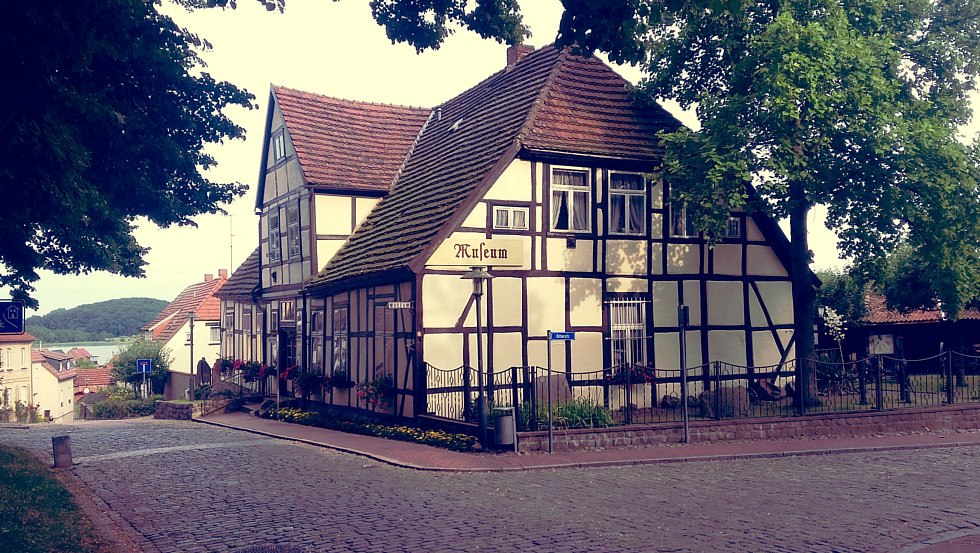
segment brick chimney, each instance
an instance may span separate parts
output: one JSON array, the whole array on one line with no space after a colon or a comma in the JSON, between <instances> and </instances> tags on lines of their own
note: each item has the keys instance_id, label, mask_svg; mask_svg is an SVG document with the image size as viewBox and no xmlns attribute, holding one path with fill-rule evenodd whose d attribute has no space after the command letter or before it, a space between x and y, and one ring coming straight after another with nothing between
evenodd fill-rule
<instances>
[{"instance_id":1,"label":"brick chimney","mask_svg":"<svg viewBox=\"0 0 980 553\"><path fill-rule=\"evenodd\" d=\"M512 67L523 58L535 50L534 46L522 44L508 46L507 53L507 66Z\"/></svg>"},{"instance_id":2,"label":"brick chimney","mask_svg":"<svg viewBox=\"0 0 980 553\"><path fill-rule=\"evenodd\" d=\"M219 278L227 279L228 277L228 273L227 269L219 269L218 274Z\"/></svg>"},{"instance_id":3,"label":"brick chimney","mask_svg":"<svg viewBox=\"0 0 980 553\"><path fill-rule=\"evenodd\" d=\"M204 282L209 282L213 280L214 279L213 274L205 274L204 277Z\"/></svg>"}]
</instances>

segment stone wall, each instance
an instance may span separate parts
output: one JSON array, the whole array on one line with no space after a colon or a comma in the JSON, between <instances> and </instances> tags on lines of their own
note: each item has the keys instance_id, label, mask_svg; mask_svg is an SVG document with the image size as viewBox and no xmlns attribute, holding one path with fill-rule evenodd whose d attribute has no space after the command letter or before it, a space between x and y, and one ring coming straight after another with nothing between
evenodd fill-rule
<instances>
[{"instance_id":1,"label":"stone wall","mask_svg":"<svg viewBox=\"0 0 980 553\"><path fill-rule=\"evenodd\" d=\"M718 421L699 421L690 423L690 443L703 443L742 440L783 440L797 438L844 437L863 436L881 433L953 431L963 429L980 429L980 406L972 405L847 414L810 415L803 417L789 417L782 419L741 419ZM603 429L554 429L553 434L553 450L560 451L581 449L657 445L683 442L683 424L666 425L636 425ZM544 431L519 433L519 449L524 452L548 451L548 432Z\"/></svg>"},{"instance_id":2,"label":"stone wall","mask_svg":"<svg viewBox=\"0 0 980 553\"><path fill-rule=\"evenodd\" d=\"M166 401L161 401L157 403L156 411L154 415L154 419L183 420L191 420L192 408L192 404L188 403L178 403Z\"/></svg>"}]
</instances>

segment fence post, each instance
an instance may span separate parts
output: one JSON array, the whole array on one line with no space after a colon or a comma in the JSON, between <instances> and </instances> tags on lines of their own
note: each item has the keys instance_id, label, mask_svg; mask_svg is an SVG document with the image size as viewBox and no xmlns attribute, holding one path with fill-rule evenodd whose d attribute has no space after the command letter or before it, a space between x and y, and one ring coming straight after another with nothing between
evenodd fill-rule
<instances>
[{"instance_id":1,"label":"fence post","mask_svg":"<svg viewBox=\"0 0 980 553\"><path fill-rule=\"evenodd\" d=\"M721 406L721 362L717 361L712 363L715 375L715 384L713 394L714 395L715 419L719 421L722 419Z\"/></svg>"},{"instance_id":2,"label":"fence post","mask_svg":"<svg viewBox=\"0 0 980 553\"><path fill-rule=\"evenodd\" d=\"M943 352L945 356L946 362L945 370L947 404L952 404L955 402L954 383L953 359L949 349ZM940 359L941 366L943 362L943 356Z\"/></svg>"},{"instance_id":3,"label":"fence post","mask_svg":"<svg viewBox=\"0 0 980 553\"><path fill-rule=\"evenodd\" d=\"M537 371L535 365L530 368L530 378L529 382L530 396L530 413L531 411L530 420L531 418L530 425L532 431L538 431L538 412L536 386L537 378Z\"/></svg>"},{"instance_id":4,"label":"fence post","mask_svg":"<svg viewBox=\"0 0 980 553\"><path fill-rule=\"evenodd\" d=\"M801 416L806 414L806 408L805 404L806 400L807 374L805 369L806 361L797 356L795 360L796 384L797 413Z\"/></svg>"},{"instance_id":5,"label":"fence post","mask_svg":"<svg viewBox=\"0 0 980 553\"><path fill-rule=\"evenodd\" d=\"M520 429L521 423L520 416L520 412L518 400L518 374L517 367L510 367L511 382L512 404L515 410L514 414L515 416L515 428Z\"/></svg>"},{"instance_id":6,"label":"fence post","mask_svg":"<svg viewBox=\"0 0 980 553\"><path fill-rule=\"evenodd\" d=\"M470 382L471 374L471 370L469 366L463 365L462 381L463 393L463 417L465 421L470 422L475 416L471 409L471 386Z\"/></svg>"},{"instance_id":7,"label":"fence post","mask_svg":"<svg viewBox=\"0 0 980 553\"><path fill-rule=\"evenodd\" d=\"M625 415L624 420L625 424L632 424L632 401L631 378L632 366L627 363L622 369L625 375L624 392L625 403L624 410Z\"/></svg>"},{"instance_id":8,"label":"fence post","mask_svg":"<svg viewBox=\"0 0 980 553\"><path fill-rule=\"evenodd\" d=\"M858 370L859 383L860 405L868 405L867 396L867 377L866 373L867 369L867 359L861 361Z\"/></svg>"},{"instance_id":9,"label":"fence post","mask_svg":"<svg viewBox=\"0 0 980 553\"><path fill-rule=\"evenodd\" d=\"M883 410L883 392L882 385L883 387L882 365L881 360L879 355L875 355L873 358L875 369L876 404L876 410Z\"/></svg>"}]
</instances>

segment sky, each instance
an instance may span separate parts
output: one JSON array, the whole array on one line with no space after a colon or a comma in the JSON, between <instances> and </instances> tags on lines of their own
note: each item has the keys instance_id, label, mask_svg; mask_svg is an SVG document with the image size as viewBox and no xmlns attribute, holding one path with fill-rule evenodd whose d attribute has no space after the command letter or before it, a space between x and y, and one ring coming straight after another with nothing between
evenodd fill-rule
<instances>
[{"instance_id":1,"label":"sky","mask_svg":"<svg viewBox=\"0 0 980 553\"><path fill-rule=\"evenodd\" d=\"M229 81L255 94L258 110L227 109L233 120L248 132L245 140L230 141L208 148L220 164L208 174L218 182L238 181L249 185L249 192L225 208L229 215L203 215L193 219L198 226L162 229L143 221L134 235L140 244L148 248L145 279L128 278L102 272L65 276L42 271L34 296L40 303L40 310L28 314L44 314L52 310L123 297L149 297L172 301L187 285L202 281L205 273L217 274L219 269L234 270L257 245L257 217L254 213L255 193L270 83L340 98L391 104L432 107L468 89L505 65L506 46L461 30L447 39L440 49L417 54L413 47L403 44L393 45L371 17L367 0L287 0L285 13L270 12L253 0L239 0L237 10L201 10L189 13L166 2L162 8L179 23L211 42L213 49L203 54L209 71L216 79ZM526 0L521 3L525 21L533 33L527 43L539 47L553 41L561 15L560 0ZM836 252L834 235L823 227L822 212L815 209L810 222L810 244L815 256L814 269L844 266ZM665 107L687 125L696 126L694 116L666 102ZM616 68L627 79L636 83L643 75L631 66Z\"/></svg>"}]
</instances>

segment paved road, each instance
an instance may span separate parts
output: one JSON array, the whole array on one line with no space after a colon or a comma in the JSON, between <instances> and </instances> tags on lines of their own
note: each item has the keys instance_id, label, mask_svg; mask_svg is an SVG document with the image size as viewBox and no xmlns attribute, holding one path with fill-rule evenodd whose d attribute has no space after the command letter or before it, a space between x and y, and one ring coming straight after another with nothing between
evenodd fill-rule
<instances>
[{"instance_id":1,"label":"paved road","mask_svg":"<svg viewBox=\"0 0 980 553\"><path fill-rule=\"evenodd\" d=\"M507 551L739 551L898 551L942 534L980 530L980 447L606 468L484 474L429 473L396 468L328 450L195 423L147 420L36 427L29 430L0 429L0 443L24 446L50 454L51 436L70 430L76 466L73 470L124 523L135 528L134 541L145 551L235 551L257 546L300 546L312 551L392 552Z\"/></svg>"}]
</instances>

